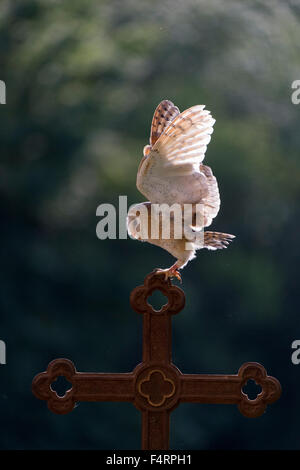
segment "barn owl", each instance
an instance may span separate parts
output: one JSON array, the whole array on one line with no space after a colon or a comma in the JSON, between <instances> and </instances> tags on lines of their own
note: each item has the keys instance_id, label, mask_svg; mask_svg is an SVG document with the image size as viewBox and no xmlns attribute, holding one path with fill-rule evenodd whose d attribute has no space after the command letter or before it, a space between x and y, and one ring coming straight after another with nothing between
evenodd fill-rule
<instances>
[{"instance_id":1,"label":"barn owl","mask_svg":"<svg viewBox=\"0 0 300 470\"><path fill-rule=\"evenodd\" d=\"M190 260L194 258L197 250L203 248L214 250L226 248L235 235L202 230L210 225L218 213L220 206L220 199L217 181L210 167L203 164L205 153L212 134L215 121L204 105L196 105L180 113L179 109L170 100L164 100L157 107L153 116L150 134L150 143L144 147L141 161L138 168L136 185L138 189L149 201L131 206L127 216L127 227L130 237L142 241L147 241L166 250L178 260L168 269L157 268L157 273L163 273L166 278L176 277L181 281L181 276L179 272ZM169 211L169 235L163 237L163 210L156 212L160 206L183 209L175 216L175 211ZM182 236L175 235L178 228L182 229ZM157 229L155 236L152 231L154 224ZM187 213L184 208L190 209Z\"/></svg>"}]
</instances>

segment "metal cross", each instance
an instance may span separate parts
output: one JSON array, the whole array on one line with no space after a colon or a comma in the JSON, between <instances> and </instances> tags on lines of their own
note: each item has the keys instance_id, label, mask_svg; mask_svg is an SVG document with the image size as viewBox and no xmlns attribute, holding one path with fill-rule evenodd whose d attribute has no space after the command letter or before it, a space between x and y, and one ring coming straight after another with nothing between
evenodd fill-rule
<instances>
[{"instance_id":1,"label":"metal cross","mask_svg":"<svg viewBox=\"0 0 300 470\"><path fill-rule=\"evenodd\" d=\"M48 407L53 413L64 414L70 412L78 401L120 401L132 402L142 414L142 450L169 450L169 424L171 411L182 402L225 404L236 404L240 412L247 417L257 417L263 414L267 405L277 400L281 393L281 386L276 378L268 376L263 366L258 363L250 362L243 364L236 375L219 375L183 374L172 362L171 333L171 316L181 311L185 304L185 296L183 291L162 276L152 272L145 278L144 285L135 288L130 295L131 306L138 313L143 314L143 353L142 362L130 373L89 373L77 372L72 362L67 359L56 359L49 364L47 371L39 374L33 379L32 390L37 398L47 401ZM161 291L168 299L168 303L157 312L147 301L155 289ZM50 386L60 376L64 376L73 385L62 398ZM263 389L254 400L249 399L242 389L251 378Z\"/></svg>"}]
</instances>

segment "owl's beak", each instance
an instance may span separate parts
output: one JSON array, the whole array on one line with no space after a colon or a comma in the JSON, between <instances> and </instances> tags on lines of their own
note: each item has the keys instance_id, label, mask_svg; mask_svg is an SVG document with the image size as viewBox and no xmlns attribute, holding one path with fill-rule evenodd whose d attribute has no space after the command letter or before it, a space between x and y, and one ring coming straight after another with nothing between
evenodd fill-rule
<instances>
[{"instance_id":1,"label":"owl's beak","mask_svg":"<svg viewBox=\"0 0 300 470\"><path fill-rule=\"evenodd\" d=\"M151 146L150 145L146 145L143 150L143 153L144 157L149 155L147 154L149 154L151 150Z\"/></svg>"}]
</instances>

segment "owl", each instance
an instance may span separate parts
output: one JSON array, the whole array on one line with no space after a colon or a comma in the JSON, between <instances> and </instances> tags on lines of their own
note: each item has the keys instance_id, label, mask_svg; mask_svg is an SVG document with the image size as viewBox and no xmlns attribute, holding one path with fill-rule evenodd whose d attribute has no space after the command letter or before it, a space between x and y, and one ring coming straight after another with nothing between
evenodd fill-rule
<instances>
[{"instance_id":1,"label":"owl","mask_svg":"<svg viewBox=\"0 0 300 470\"><path fill-rule=\"evenodd\" d=\"M180 113L178 107L168 100L164 100L157 107L153 116L150 134L150 143L143 148L143 156L138 167L136 184L137 188L148 201L130 207L127 217L127 229L130 237L142 241L146 241L164 249L176 258L176 262L168 269L156 268L157 273L163 273L166 279L176 277L181 280L180 270L196 256L196 251L203 248L214 250L226 248L235 236L230 234L203 230L209 226L218 213L220 206L220 197L217 181L210 167L203 164L205 153L212 134L215 121L204 105L196 105Z\"/></svg>"}]
</instances>

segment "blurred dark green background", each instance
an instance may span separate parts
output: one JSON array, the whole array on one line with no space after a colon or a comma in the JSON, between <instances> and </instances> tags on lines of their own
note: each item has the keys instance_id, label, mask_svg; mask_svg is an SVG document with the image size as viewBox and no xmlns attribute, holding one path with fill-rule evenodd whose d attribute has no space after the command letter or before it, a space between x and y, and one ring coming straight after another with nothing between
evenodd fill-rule
<instances>
[{"instance_id":1,"label":"blurred dark green background","mask_svg":"<svg viewBox=\"0 0 300 470\"><path fill-rule=\"evenodd\" d=\"M79 371L128 372L141 360L141 317L130 309L129 294L156 267L168 267L174 259L160 248L130 240L98 240L96 236L96 207L103 202L117 204L119 195L128 195L128 205L145 200L135 187L137 167L148 139L153 110L162 99L173 100L181 110L196 104L205 104L216 119L215 130L205 160L218 178L223 205L211 229L232 233L238 236L228 250L213 252L204 250L183 270L183 287L186 293L186 309L173 320L174 363L185 373L236 373L243 361L258 361L282 383L283 397L261 417L253 420L243 417L234 406L185 404L174 410L171 423L171 449L299 449L300 367L291 363L291 341L300 338L298 301L299 257L299 106L291 104L292 82L300 77L300 1L106 0L46 0L14 1L0 0L0 77L7 85L7 104L0 107L1 315L0 338L7 343L7 364L0 366L0 424L2 449L135 449L140 447L140 414L132 405L123 403L80 403L70 415L57 416L31 394L31 380L55 357L71 358Z\"/></svg>"}]
</instances>

